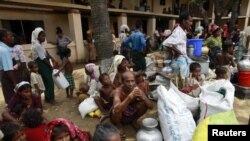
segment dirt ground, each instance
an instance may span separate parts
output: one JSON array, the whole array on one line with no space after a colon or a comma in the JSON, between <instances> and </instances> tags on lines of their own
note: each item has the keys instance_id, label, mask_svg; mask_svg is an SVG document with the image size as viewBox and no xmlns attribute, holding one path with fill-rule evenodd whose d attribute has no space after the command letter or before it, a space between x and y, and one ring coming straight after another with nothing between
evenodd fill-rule
<instances>
[{"instance_id":1,"label":"dirt ground","mask_svg":"<svg viewBox=\"0 0 250 141\"><path fill-rule=\"evenodd\" d=\"M49 120L60 117L72 120L74 122L83 129L86 130L90 131L92 134L95 130L95 126L99 123L99 119L97 118L86 117L82 119L78 111L77 98L75 97L71 99L66 98L66 94L64 90L60 90L56 88L55 90L56 96L56 100L58 104L54 106L52 106L46 103L42 103L44 104L44 112L46 116ZM234 105L234 110L236 114L238 120L240 124L247 124L249 119L250 111L249 106L250 108L250 99L246 100L242 100L237 98L235 98ZM79 83L84 80L85 76L84 73L84 69L79 66L76 66L73 75L75 79L76 87L78 87ZM135 140L135 137L136 133L132 127L128 125L125 128L127 136L127 141L131 141ZM145 117L152 117L156 118L157 114L156 105L156 103L154 103L154 109L147 112L147 113L142 119ZM0 112L2 112L5 106L6 106L3 99L3 95L1 89L0 91ZM109 122L108 120L105 122Z\"/></svg>"}]
</instances>

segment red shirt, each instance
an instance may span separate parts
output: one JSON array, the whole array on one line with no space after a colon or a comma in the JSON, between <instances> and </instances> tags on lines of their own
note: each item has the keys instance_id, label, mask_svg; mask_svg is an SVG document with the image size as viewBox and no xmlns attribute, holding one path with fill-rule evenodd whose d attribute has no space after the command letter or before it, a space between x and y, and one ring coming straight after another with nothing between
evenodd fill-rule
<instances>
[{"instance_id":1,"label":"red shirt","mask_svg":"<svg viewBox=\"0 0 250 141\"><path fill-rule=\"evenodd\" d=\"M24 132L25 131L27 141L43 141L45 140L46 132L46 124L41 124L40 126L33 128L25 128Z\"/></svg>"}]
</instances>

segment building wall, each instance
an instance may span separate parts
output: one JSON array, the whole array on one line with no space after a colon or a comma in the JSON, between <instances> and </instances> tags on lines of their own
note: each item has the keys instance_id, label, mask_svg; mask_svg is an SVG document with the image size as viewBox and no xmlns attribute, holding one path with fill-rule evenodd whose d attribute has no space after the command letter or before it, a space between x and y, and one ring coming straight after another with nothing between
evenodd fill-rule
<instances>
[{"instance_id":1,"label":"building wall","mask_svg":"<svg viewBox=\"0 0 250 141\"><path fill-rule=\"evenodd\" d=\"M46 35L47 41L50 42L56 42L55 28L58 26L61 26L65 34L70 36L69 27L68 18L67 14L54 13L46 12L24 11L26 10L21 11L17 10L0 10L0 21L1 19L10 20L40 20L44 22L44 29L47 34Z\"/></svg>"},{"instance_id":2,"label":"building wall","mask_svg":"<svg viewBox=\"0 0 250 141\"><path fill-rule=\"evenodd\" d=\"M67 3L71 3L71 0L41 0L39 1L43 1L56 2L60 2Z\"/></svg>"}]
</instances>

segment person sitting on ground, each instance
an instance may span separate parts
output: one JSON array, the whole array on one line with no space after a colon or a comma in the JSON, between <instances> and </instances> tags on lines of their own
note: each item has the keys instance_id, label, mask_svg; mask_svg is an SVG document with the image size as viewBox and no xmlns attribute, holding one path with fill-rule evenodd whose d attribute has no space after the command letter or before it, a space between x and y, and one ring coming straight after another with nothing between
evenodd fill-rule
<instances>
[{"instance_id":1,"label":"person sitting on ground","mask_svg":"<svg viewBox=\"0 0 250 141\"><path fill-rule=\"evenodd\" d=\"M14 122L10 122L3 124L0 128L2 132L4 135L3 139L0 141L26 141L26 136L21 126L18 124Z\"/></svg>"},{"instance_id":2,"label":"person sitting on ground","mask_svg":"<svg viewBox=\"0 0 250 141\"><path fill-rule=\"evenodd\" d=\"M45 133L47 133L44 141L57 141L61 140L70 141L91 141L91 137L90 133L82 130L76 125L71 121L66 119L60 118L56 119L55 119L49 122L47 126L48 131Z\"/></svg>"},{"instance_id":3,"label":"person sitting on ground","mask_svg":"<svg viewBox=\"0 0 250 141\"><path fill-rule=\"evenodd\" d=\"M72 41L68 36L64 35L63 31L62 31L61 27L57 27L56 30L57 38L57 42L58 54L60 57L62 61L63 58L63 51Z\"/></svg>"},{"instance_id":4,"label":"person sitting on ground","mask_svg":"<svg viewBox=\"0 0 250 141\"><path fill-rule=\"evenodd\" d=\"M63 59L61 67L59 68L57 74L56 72L55 76L58 76L60 72L64 69L64 75L68 82L69 82L69 86L66 89L67 98L72 98L73 96L73 92L75 88L75 84L74 79L72 74L73 72L73 66L70 60L69 59L70 55L71 57L71 50L69 48L65 48L62 53L63 53Z\"/></svg>"},{"instance_id":5,"label":"person sitting on ground","mask_svg":"<svg viewBox=\"0 0 250 141\"><path fill-rule=\"evenodd\" d=\"M88 97L89 97L88 90L89 92L89 87L86 83L82 82L79 84L79 89L76 93L77 96L79 100L79 104L80 103L85 99Z\"/></svg>"},{"instance_id":6,"label":"person sitting on ground","mask_svg":"<svg viewBox=\"0 0 250 141\"><path fill-rule=\"evenodd\" d=\"M223 49L222 53L218 53L216 57L216 64L217 68L219 66L225 66L223 67L227 68L227 73L228 73L227 77L230 81L231 75L230 66L235 67L236 67L236 63L234 61L233 52L234 54L233 42L230 40L225 40L222 47Z\"/></svg>"},{"instance_id":7,"label":"person sitting on ground","mask_svg":"<svg viewBox=\"0 0 250 141\"><path fill-rule=\"evenodd\" d=\"M113 98L112 93L115 88L110 79L109 75L106 73L104 73L100 75L99 80L101 82L102 86L103 87L99 90L100 96L96 96L94 99L99 109L102 113L102 115L100 121L101 122L107 117L109 117L110 110L113 105Z\"/></svg>"},{"instance_id":8,"label":"person sitting on ground","mask_svg":"<svg viewBox=\"0 0 250 141\"><path fill-rule=\"evenodd\" d=\"M87 83L90 88L89 89L88 93L90 96L94 96L98 94L98 87L99 81L100 71L99 66L96 65L92 63L88 63L90 64L86 64L85 67L85 73L86 73L88 77L87 78Z\"/></svg>"},{"instance_id":9,"label":"person sitting on ground","mask_svg":"<svg viewBox=\"0 0 250 141\"><path fill-rule=\"evenodd\" d=\"M28 141L44 141L44 138L46 134L46 124L42 121L44 121L44 119L41 112L40 112L35 109L29 109L23 116L22 121L24 125L24 130L27 140Z\"/></svg>"},{"instance_id":10,"label":"person sitting on ground","mask_svg":"<svg viewBox=\"0 0 250 141\"><path fill-rule=\"evenodd\" d=\"M181 89L182 92L194 97L199 97L200 92L201 94L201 88L200 90L199 86L202 85L204 80L205 80L205 76L203 75L201 75L201 65L198 63L195 62L190 65L190 78L188 79L186 84L187 86Z\"/></svg>"},{"instance_id":11,"label":"person sitting on ground","mask_svg":"<svg viewBox=\"0 0 250 141\"><path fill-rule=\"evenodd\" d=\"M121 141L120 134L119 136L119 131L114 125L110 124L100 124L96 126L96 129L93 136L93 141Z\"/></svg>"},{"instance_id":12,"label":"person sitting on ground","mask_svg":"<svg viewBox=\"0 0 250 141\"><path fill-rule=\"evenodd\" d=\"M32 93L35 94L36 94L41 97L41 94L45 91L45 87L41 76L38 71L39 71L39 69L37 63L33 61L30 61L28 64L28 66L30 70L31 74L30 72L30 80L32 88Z\"/></svg>"},{"instance_id":13,"label":"person sitting on ground","mask_svg":"<svg viewBox=\"0 0 250 141\"><path fill-rule=\"evenodd\" d=\"M116 88L120 86L121 84L122 86L122 82L121 77L122 73L123 73L129 70L129 64L126 58L122 55L116 55L113 60L113 62L108 72L109 75L111 80Z\"/></svg>"},{"instance_id":14,"label":"person sitting on ground","mask_svg":"<svg viewBox=\"0 0 250 141\"><path fill-rule=\"evenodd\" d=\"M224 66L220 66L216 68L215 72L216 76L216 80L225 79L227 79L227 68L223 67Z\"/></svg>"},{"instance_id":15,"label":"person sitting on ground","mask_svg":"<svg viewBox=\"0 0 250 141\"><path fill-rule=\"evenodd\" d=\"M139 72L136 74L135 75L135 80L138 87L146 94L148 94L149 90L149 83L146 79L145 81L145 77L147 77L145 73Z\"/></svg>"},{"instance_id":16,"label":"person sitting on ground","mask_svg":"<svg viewBox=\"0 0 250 141\"><path fill-rule=\"evenodd\" d=\"M16 94L12 97L7 106L2 114L3 120L3 121L10 122L15 122L20 123L22 115L25 114L25 113L28 109L33 108L41 112L42 112L42 104L40 96L33 94L32 93L31 88L32 88L30 84L28 82L22 81L16 85L15 90Z\"/></svg>"},{"instance_id":17,"label":"person sitting on ground","mask_svg":"<svg viewBox=\"0 0 250 141\"><path fill-rule=\"evenodd\" d=\"M136 86L134 73L129 71L128 71L122 74L122 83L124 84L114 90L113 97L114 95L113 102L113 107L111 113L111 119L112 123L116 125L119 128L122 139L126 137L125 132L123 128L123 124L132 124L132 125L136 130L139 128L138 121L137 121L140 117L146 113L147 109L152 109L153 105L152 101L150 101L142 90L141 90Z\"/></svg>"}]
</instances>

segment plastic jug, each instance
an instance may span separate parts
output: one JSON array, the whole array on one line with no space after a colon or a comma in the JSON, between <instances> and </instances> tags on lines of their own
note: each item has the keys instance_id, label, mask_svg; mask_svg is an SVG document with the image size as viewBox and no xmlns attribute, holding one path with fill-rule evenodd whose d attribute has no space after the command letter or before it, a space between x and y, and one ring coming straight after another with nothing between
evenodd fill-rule
<instances>
[{"instance_id":1,"label":"plastic jug","mask_svg":"<svg viewBox=\"0 0 250 141\"><path fill-rule=\"evenodd\" d=\"M54 73L55 75L58 71L59 70L55 69L53 70L53 74L52 74L54 82L59 89L64 89L68 87L69 85L69 83L61 72L60 71L59 76L54 76Z\"/></svg>"}]
</instances>

